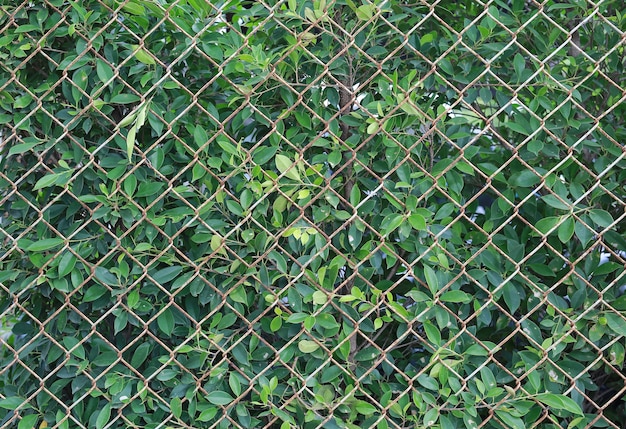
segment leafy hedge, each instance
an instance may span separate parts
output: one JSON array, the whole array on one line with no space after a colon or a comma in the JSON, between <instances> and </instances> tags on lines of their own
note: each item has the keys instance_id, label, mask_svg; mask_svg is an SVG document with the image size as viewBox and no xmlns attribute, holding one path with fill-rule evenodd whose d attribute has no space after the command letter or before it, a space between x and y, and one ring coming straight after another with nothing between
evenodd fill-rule
<instances>
[{"instance_id":1,"label":"leafy hedge","mask_svg":"<svg viewBox=\"0 0 626 429\"><path fill-rule=\"evenodd\" d=\"M10 332L0 343L0 407L8 411L0 426L29 428L44 421L51 427L321 427L548 428L617 427L626 415L623 398L626 297L619 288L624 284L626 182L623 36L626 26L618 1L599 2L597 8L580 1L559 2L495 1L484 8L474 1L406 2L303 1L109 0L18 2L1 0L0 9L0 117L2 156L0 163L0 318Z\"/></svg>"}]
</instances>

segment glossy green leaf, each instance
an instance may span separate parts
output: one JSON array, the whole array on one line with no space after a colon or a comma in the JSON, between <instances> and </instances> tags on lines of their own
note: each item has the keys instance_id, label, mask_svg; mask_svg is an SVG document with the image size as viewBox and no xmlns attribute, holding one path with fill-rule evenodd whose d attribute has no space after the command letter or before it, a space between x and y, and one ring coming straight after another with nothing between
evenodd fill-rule
<instances>
[{"instance_id":1,"label":"glossy green leaf","mask_svg":"<svg viewBox=\"0 0 626 429\"><path fill-rule=\"evenodd\" d=\"M170 308L166 308L157 318L157 323L161 331L167 336L171 336L173 330L175 325L175 322L172 310Z\"/></svg>"},{"instance_id":2,"label":"glossy green leaf","mask_svg":"<svg viewBox=\"0 0 626 429\"><path fill-rule=\"evenodd\" d=\"M566 243L570 241L574 234L575 230L575 222L573 217L567 217L559 226L557 230L558 237L561 242Z\"/></svg>"},{"instance_id":3,"label":"glossy green leaf","mask_svg":"<svg viewBox=\"0 0 626 429\"><path fill-rule=\"evenodd\" d=\"M139 345L135 350L132 356L131 362L131 366L138 370L145 361L149 354L152 348L150 342L144 342Z\"/></svg>"},{"instance_id":4,"label":"glossy green leaf","mask_svg":"<svg viewBox=\"0 0 626 429\"><path fill-rule=\"evenodd\" d=\"M32 429L36 428L36 423L37 423L39 419L39 415L35 414L28 414L30 415L23 416L19 422L17 429Z\"/></svg>"},{"instance_id":5,"label":"glossy green leaf","mask_svg":"<svg viewBox=\"0 0 626 429\"><path fill-rule=\"evenodd\" d=\"M98 412L95 424L96 429L103 429L105 425L109 422L111 415L111 405L110 403L106 403Z\"/></svg>"},{"instance_id":6,"label":"glossy green leaf","mask_svg":"<svg viewBox=\"0 0 626 429\"><path fill-rule=\"evenodd\" d=\"M25 250L32 252L39 252L48 250L59 246L63 244L64 240L60 238L51 238L47 239L44 239L34 242L28 246Z\"/></svg>"},{"instance_id":7,"label":"glossy green leaf","mask_svg":"<svg viewBox=\"0 0 626 429\"><path fill-rule=\"evenodd\" d=\"M11 410L26 409L31 407L25 399L20 397L15 396L11 396L0 400L0 408Z\"/></svg>"},{"instance_id":8,"label":"glossy green leaf","mask_svg":"<svg viewBox=\"0 0 626 429\"><path fill-rule=\"evenodd\" d=\"M535 395L535 399L547 405L553 409L567 411L578 415L582 415L583 413L579 405L570 398L564 395L559 394L545 393Z\"/></svg>"},{"instance_id":9,"label":"glossy green leaf","mask_svg":"<svg viewBox=\"0 0 626 429\"><path fill-rule=\"evenodd\" d=\"M233 402L234 398L229 394L225 391L215 390L206 395L206 399L211 403L215 405L227 405Z\"/></svg>"}]
</instances>

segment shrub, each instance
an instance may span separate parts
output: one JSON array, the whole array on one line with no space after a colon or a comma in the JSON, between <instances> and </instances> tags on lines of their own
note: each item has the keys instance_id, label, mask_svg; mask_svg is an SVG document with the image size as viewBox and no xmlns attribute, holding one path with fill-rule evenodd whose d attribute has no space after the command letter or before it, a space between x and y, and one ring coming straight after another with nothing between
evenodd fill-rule
<instances>
[{"instance_id":1,"label":"shrub","mask_svg":"<svg viewBox=\"0 0 626 429\"><path fill-rule=\"evenodd\" d=\"M624 417L623 374L626 299L623 294L625 202L623 33L626 23L612 1L593 7L583 2L494 2L484 8L474 1L436 3L313 1L210 2L202 0L49 1L39 2L0 1L0 123L2 127L1 191L0 314L10 321L11 337L1 340L0 407L9 411L1 425L27 428L42 420L55 427L403 427L570 428L615 426Z\"/></svg>"}]
</instances>

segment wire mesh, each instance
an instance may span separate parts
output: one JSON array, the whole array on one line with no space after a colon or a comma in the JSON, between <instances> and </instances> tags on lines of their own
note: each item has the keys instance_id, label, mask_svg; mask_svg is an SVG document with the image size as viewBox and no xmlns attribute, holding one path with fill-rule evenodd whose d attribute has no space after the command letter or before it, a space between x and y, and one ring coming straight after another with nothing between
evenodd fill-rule
<instances>
[{"instance_id":1,"label":"wire mesh","mask_svg":"<svg viewBox=\"0 0 626 429\"><path fill-rule=\"evenodd\" d=\"M183 408L200 427L342 427L335 416L351 414L356 427L444 426L462 414L467 427L514 427L522 422L525 399L542 406L531 427L561 427L558 400L545 395L549 385L581 404L587 419L575 427L623 427L626 378L623 372L625 307L618 301L624 285L625 150L619 136L626 90L622 71L625 27L617 2L464 2L471 14L458 19L438 2L361 2L351 10L340 2L319 2L100 1L90 2L0 2L3 65L0 82L2 179L1 324L0 406L10 412L0 427L86 427L139 427L137 415L156 413L154 427L190 427L180 419ZM30 300L37 287L61 304L48 307ZM339 378L351 380L340 394L319 388ZM278 52L259 49L275 35L284 44ZM528 249L512 232L524 230L537 247ZM443 375L457 380L454 393L436 383ZM71 37L73 53L47 42ZM503 332L498 341L487 341L484 329ZM550 45L539 50L536 40L544 30ZM98 183L100 193L83 193L90 183ZM573 239L582 243L575 255L567 245ZM585 12L577 18L563 12L575 7ZM543 201L553 212L537 217ZM520 401L513 412L506 408L513 397ZM410 365L399 365L399 354L409 356ZM180 98L160 102L171 90ZM274 111L268 93L281 100ZM66 324L82 327L67 336ZM392 320L405 328L388 332ZM241 404L262 410L253 416ZM90 132L97 127L107 131L95 137ZM371 388L383 376L386 387ZM415 291L404 302L407 284ZM308 63L319 74L306 75ZM202 66L212 72L197 77ZM584 297L567 296L584 289Z\"/></svg>"}]
</instances>

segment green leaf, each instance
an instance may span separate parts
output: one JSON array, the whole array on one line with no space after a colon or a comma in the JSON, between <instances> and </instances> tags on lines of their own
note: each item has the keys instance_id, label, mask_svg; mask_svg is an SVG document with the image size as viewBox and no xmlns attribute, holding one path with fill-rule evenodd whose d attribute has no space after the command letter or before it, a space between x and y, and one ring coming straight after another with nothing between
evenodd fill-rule
<instances>
[{"instance_id":1,"label":"green leaf","mask_svg":"<svg viewBox=\"0 0 626 429\"><path fill-rule=\"evenodd\" d=\"M41 142L37 142L35 143L25 143L19 144L12 146L11 147L8 153L8 157L9 156L20 154L28 151L37 146L41 144Z\"/></svg>"},{"instance_id":2,"label":"green leaf","mask_svg":"<svg viewBox=\"0 0 626 429\"><path fill-rule=\"evenodd\" d=\"M157 323L161 331L169 337L172 333L175 325L175 321L173 313L169 307L159 315L157 319Z\"/></svg>"},{"instance_id":3,"label":"green leaf","mask_svg":"<svg viewBox=\"0 0 626 429\"><path fill-rule=\"evenodd\" d=\"M295 166L294 162L286 156L278 154L275 159L276 166L279 172L289 178L296 181L301 181L300 177Z\"/></svg>"},{"instance_id":4,"label":"green leaf","mask_svg":"<svg viewBox=\"0 0 626 429\"><path fill-rule=\"evenodd\" d=\"M594 223L598 226L604 228L609 228L613 224L614 220L611 214L605 210L597 209L593 209L589 211L589 216Z\"/></svg>"},{"instance_id":5,"label":"green leaf","mask_svg":"<svg viewBox=\"0 0 626 429\"><path fill-rule=\"evenodd\" d=\"M424 415L423 422L424 420L424 426L427 427L433 427L437 421L439 417L440 413L438 408L430 408Z\"/></svg>"},{"instance_id":6,"label":"green leaf","mask_svg":"<svg viewBox=\"0 0 626 429\"><path fill-rule=\"evenodd\" d=\"M424 265L424 273L427 285L429 286L430 291L434 294L436 294L439 289L439 282L437 276L435 272L431 267L426 265L425 267Z\"/></svg>"},{"instance_id":7,"label":"green leaf","mask_svg":"<svg viewBox=\"0 0 626 429\"><path fill-rule=\"evenodd\" d=\"M510 180L510 184L515 187L521 187L530 188L535 185L541 181L541 177L535 171L531 170L522 170L517 174L513 175Z\"/></svg>"},{"instance_id":8,"label":"green leaf","mask_svg":"<svg viewBox=\"0 0 626 429\"><path fill-rule=\"evenodd\" d=\"M72 272L75 266L77 261L76 257L73 253L68 251L69 252L64 253L59 262L58 269L58 274L60 278L64 277Z\"/></svg>"},{"instance_id":9,"label":"green leaf","mask_svg":"<svg viewBox=\"0 0 626 429\"><path fill-rule=\"evenodd\" d=\"M535 224L535 228L542 234L546 234L557 225L560 221L561 217L552 216L546 217L540 220Z\"/></svg>"},{"instance_id":10,"label":"green leaf","mask_svg":"<svg viewBox=\"0 0 626 429\"><path fill-rule=\"evenodd\" d=\"M177 419L181 417L182 413L182 402L180 398L176 397L171 399L170 404L170 409L172 413Z\"/></svg>"},{"instance_id":11,"label":"green leaf","mask_svg":"<svg viewBox=\"0 0 626 429\"><path fill-rule=\"evenodd\" d=\"M151 276L155 283L163 286L178 276L182 271L183 267L179 265L175 265L173 266L167 267L159 270L153 274Z\"/></svg>"},{"instance_id":12,"label":"green leaf","mask_svg":"<svg viewBox=\"0 0 626 429\"><path fill-rule=\"evenodd\" d=\"M375 406L367 402L362 400L358 400L354 405L355 408L358 413L362 415L367 415L365 416L371 415L377 412L378 410Z\"/></svg>"},{"instance_id":13,"label":"green leaf","mask_svg":"<svg viewBox=\"0 0 626 429\"><path fill-rule=\"evenodd\" d=\"M128 104L137 102L141 100L142 99L138 96L134 94L127 94L121 93L123 94L118 94L112 97L110 101L110 103L115 104Z\"/></svg>"},{"instance_id":14,"label":"green leaf","mask_svg":"<svg viewBox=\"0 0 626 429\"><path fill-rule=\"evenodd\" d=\"M110 418L111 414L111 403L107 402L101 409L96 419L95 425L96 429L103 429L104 427L108 422Z\"/></svg>"},{"instance_id":15,"label":"green leaf","mask_svg":"<svg viewBox=\"0 0 626 429\"><path fill-rule=\"evenodd\" d=\"M578 404L570 398L564 395L547 393L536 394L535 399L536 399L546 405L547 405L552 409L559 410L568 411L574 414L583 415L582 410Z\"/></svg>"},{"instance_id":16,"label":"green leaf","mask_svg":"<svg viewBox=\"0 0 626 429\"><path fill-rule=\"evenodd\" d=\"M215 405L225 405L229 404L235 400L231 395L224 391L215 390L206 395L206 399L211 403Z\"/></svg>"},{"instance_id":17,"label":"green leaf","mask_svg":"<svg viewBox=\"0 0 626 429\"><path fill-rule=\"evenodd\" d=\"M444 302L461 303L466 303L471 301L472 297L468 294L462 291L458 290L452 290L446 292L441 295L439 299Z\"/></svg>"},{"instance_id":18,"label":"green leaf","mask_svg":"<svg viewBox=\"0 0 626 429\"><path fill-rule=\"evenodd\" d=\"M137 126L135 123L135 125L131 127L128 131L126 139L126 148L127 160L131 160L134 149L137 130Z\"/></svg>"},{"instance_id":19,"label":"green leaf","mask_svg":"<svg viewBox=\"0 0 626 429\"><path fill-rule=\"evenodd\" d=\"M429 390L438 391L440 386L436 379L425 374L420 374L417 378L418 383L423 387Z\"/></svg>"},{"instance_id":20,"label":"green leaf","mask_svg":"<svg viewBox=\"0 0 626 429\"><path fill-rule=\"evenodd\" d=\"M308 340L303 340L299 341L298 346L299 350L303 353L312 353L321 347L316 343L316 342Z\"/></svg>"},{"instance_id":21,"label":"green leaf","mask_svg":"<svg viewBox=\"0 0 626 429\"><path fill-rule=\"evenodd\" d=\"M106 294L108 290L107 288L99 284L95 284L88 288L85 292L83 298L83 302L87 303L92 302L96 300Z\"/></svg>"},{"instance_id":22,"label":"green leaf","mask_svg":"<svg viewBox=\"0 0 626 429\"><path fill-rule=\"evenodd\" d=\"M573 217L567 217L559 226L557 230L558 238L562 243L566 243L570 241L574 233L575 229L575 222Z\"/></svg>"},{"instance_id":23,"label":"green leaf","mask_svg":"<svg viewBox=\"0 0 626 429\"><path fill-rule=\"evenodd\" d=\"M384 235L389 235L395 230L405 221L405 217L400 214L390 214L384 219L381 225L381 233Z\"/></svg>"},{"instance_id":24,"label":"green leaf","mask_svg":"<svg viewBox=\"0 0 626 429\"><path fill-rule=\"evenodd\" d=\"M423 322L423 327L427 337L435 346L439 347L441 344L441 334L438 328L434 325L428 321Z\"/></svg>"},{"instance_id":25,"label":"green leaf","mask_svg":"<svg viewBox=\"0 0 626 429\"><path fill-rule=\"evenodd\" d=\"M275 146L271 146L267 147L259 147L254 150L252 157L253 162L258 165L264 164L275 156L278 148Z\"/></svg>"},{"instance_id":26,"label":"green leaf","mask_svg":"<svg viewBox=\"0 0 626 429\"><path fill-rule=\"evenodd\" d=\"M19 397L15 396L11 396L4 399L0 400L0 408L14 411L15 410L32 408L24 398Z\"/></svg>"},{"instance_id":27,"label":"green leaf","mask_svg":"<svg viewBox=\"0 0 626 429\"><path fill-rule=\"evenodd\" d=\"M24 108L30 105L30 104L33 99L31 95L27 94L16 98L13 106L15 109L19 109Z\"/></svg>"},{"instance_id":28,"label":"green leaf","mask_svg":"<svg viewBox=\"0 0 626 429\"><path fill-rule=\"evenodd\" d=\"M572 207L572 203L565 199L556 196L552 194L549 194L542 197L542 199L545 203L554 208L562 210L570 210Z\"/></svg>"},{"instance_id":29,"label":"green leaf","mask_svg":"<svg viewBox=\"0 0 626 429\"><path fill-rule=\"evenodd\" d=\"M522 79L522 75L524 71L525 67L525 58L519 53L517 53L514 58L513 60L513 64L518 84Z\"/></svg>"},{"instance_id":30,"label":"green leaf","mask_svg":"<svg viewBox=\"0 0 626 429\"><path fill-rule=\"evenodd\" d=\"M34 429L36 428L36 424L39 418L39 415L35 414L28 414L30 415L23 416L20 421L18 425L17 429Z\"/></svg>"},{"instance_id":31,"label":"green leaf","mask_svg":"<svg viewBox=\"0 0 626 429\"><path fill-rule=\"evenodd\" d=\"M508 412L499 408L495 408L495 412L498 418L505 424L507 428L514 429L526 429L526 426L523 420L520 418L512 415Z\"/></svg>"},{"instance_id":32,"label":"green leaf","mask_svg":"<svg viewBox=\"0 0 626 429\"><path fill-rule=\"evenodd\" d=\"M619 335L626 336L626 321L622 315L611 312L608 312L603 315L606 317L609 328Z\"/></svg>"},{"instance_id":33,"label":"green leaf","mask_svg":"<svg viewBox=\"0 0 626 429\"><path fill-rule=\"evenodd\" d=\"M134 15L140 16L144 16L145 14L145 8L141 5L136 2L132 1L129 1L123 5L122 9Z\"/></svg>"},{"instance_id":34,"label":"green leaf","mask_svg":"<svg viewBox=\"0 0 626 429\"><path fill-rule=\"evenodd\" d=\"M131 362L131 366L136 369L139 370L141 366L145 361L152 348L150 342L144 342L138 346L132 356Z\"/></svg>"},{"instance_id":35,"label":"green leaf","mask_svg":"<svg viewBox=\"0 0 626 429\"><path fill-rule=\"evenodd\" d=\"M64 243L64 240L60 238L48 238L50 239L45 239L34 242L28 246L25 250L32 252L40 252L51 249L60 245Z\"/></svg>"},{"instance_id":36,"label":"green leaf","mask_svg":"<svg viewBox=\"0 0 626 429\"><path fill-rule=\"evenodd\" d=\"M119 279L107 269L99 266L94 269L95 278L101 282L106 285L112 286L119 285Z\"/></svg>"},{"instance_id":37,"label":"green leaf","mask_svg":"<svg viewBox=\"0 0 626 429\"><path fill-rule=\"evenodd\" d=\"M415 213L417 214L411 214L408 218L408 220L412 228L416 230L421 231L426 230L427 225L426 224L426 219L420 214Z\"/></svg>"},{"instance_id":38,"label":"green leaf","mask_svg":"<svg viewBox=\"0 0 626 429\"><path fill-rule=\"evenodd\" d=\"M369 20L373 17L376 10L376 6L372 4L366 4L359 6L356 10L356 14L359 19L364 21L368 21Z\"/></svg>"},{"instance_id":39,"label":"green leaf","mask_svg":"<svg viewBox=\"0 0 626 429\"><path fill-rule=\"evenodd\" d=\"M137 45L133 45L133 49L137 49L134 53L135 58L142 63L148 65L152 65L156 64L156 62L153 56L147 51L142 48L138 48L138 46Z\"/></svg>"},{"instance_id":40,"label":"green leaf","mask_svg":"<svg viewBox=\"0 0 626 429\"><path fill-rule=\"evenodd\" d=\"M509 309L511 313L515 313L519 307L521 302L521 296L519 291L515 284L510 282L510 281L502 285L503 298Z\"/></svg>"},{"instance_id":41,"label":"green leaf","mask_svg":"<svg viewBox=\"0 0 626 429\"><path fill-rule=\"evenodd\" d=\"M588 244L594 237L594 233L582 222L577 220L575 223L575 234L581 242L585 249Z\"/></svg>"},{"instance_id":42,"label":"green leaf","mask_svg":"<svg viewBox=\"0 0 626 429\"><path fill-rule=\"evenodd\" d=\"M98 77L102 83L108 82L109 80L113 78L114 74L113 69L104 61L98 58L96 61L96 72Z\"/></svg>"},{"instance_id":43,"label":"green leaf","mask_svg":"<svg viewBox=\"0 0 626 429\"><path fill-rule=\"evenodd\" d=\"M202 411L198 417L196 419L197 421L206 422L211 421L215 416L218 412L220 410L216 407L211 407Z\"/></svg>"},{"instance_id":44,"label":"green leaf","mask_svg":"<svg viewBox=\"0 0 626 429\"><path fill-rule=\"evenodd\" d=\"M57 185L62 186L66 185L69 180L71 176L71 171L67 171L59 173L52 173L44 176L38 180L32 190L37 190Z\"/></svg>"},{"instance_id":45,"label":"green leaf","mask_svg":"<svg viewBox=\"0 0 626 429\"><path fill-rule=\"evenodd\" d=\"M228 380L231 390L235 396L239 396L241 393L241 383L238 376L233 373L229 376Z\"/></svg>"}]
</instances>

